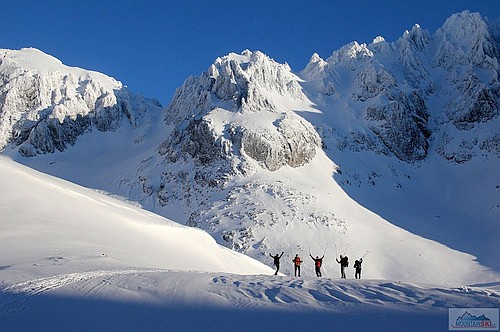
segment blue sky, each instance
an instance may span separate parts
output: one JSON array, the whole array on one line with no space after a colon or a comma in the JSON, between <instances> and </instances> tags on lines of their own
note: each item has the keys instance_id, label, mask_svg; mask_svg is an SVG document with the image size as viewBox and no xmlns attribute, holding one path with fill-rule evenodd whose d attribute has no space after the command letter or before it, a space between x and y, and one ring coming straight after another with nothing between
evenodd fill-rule
<instances>
[{"instance_id":1,"label":"blue sky","mask_svg":"<svg viewBox=\"0 0 500 332\"><path fill-rule=\"evenodd\" d=\"M175 90L189 75L197 75L206 70L215 59L230 52L239 53L245 49L260 50L279 62L288 62L295 72L304 68L314 51L325 59L338 48L354 40L368 43L381 34L387 41L394 41L417 23L433 34L451 14L465 10L477 11L493 20L500 17L500 0L466 0L362 1L358 0L348 1L292 1L265 0L251 1L195 1L191 0L177 1L117 1L113 0L101 1L44 1L2 0L0 11L0 48L19 49L23 47L35 47L58 58L65 64L102 72L121 81L132 90L159 99L165 106L170 100Z\"/></svg>"}]
</instances>

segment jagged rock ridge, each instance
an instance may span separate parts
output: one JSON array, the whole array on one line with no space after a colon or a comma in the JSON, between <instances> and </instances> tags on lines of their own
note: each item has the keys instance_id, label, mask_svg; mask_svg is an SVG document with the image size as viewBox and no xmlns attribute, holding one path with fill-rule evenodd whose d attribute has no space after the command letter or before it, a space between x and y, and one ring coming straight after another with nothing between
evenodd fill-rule
<instances>
[{"instance_id":1,"label":"jagged rock ridge","mask_svg":"<svg viewBox=\"0 0 500 332\"><path fill-rule=\"evenodd\" d=\"M379 36L369 45L354 42L334 52L326 61L315 54L301 74L321 94L328 97L328 102L332 105L348 104L350 109L357 110L368 126L392 153L401 160L409 163L422 160L427 156L430 142L435 139L440 141L437 151L447 159L462 162L486 152L483 147L493 141L497 141L498 131L491 130L498 121L499 108L498 53L498 37L493 36L496 30L478 14L465 11L450 17L434 35L416 25L395 42L389 43ZM475 139L463 138L463 131L467 131ZM483 132L480 137L475 134L479 131ZM446 126L451 122L453 127ZM350 85L352 89L344 89Z\"/></svg>"}]
</instances>

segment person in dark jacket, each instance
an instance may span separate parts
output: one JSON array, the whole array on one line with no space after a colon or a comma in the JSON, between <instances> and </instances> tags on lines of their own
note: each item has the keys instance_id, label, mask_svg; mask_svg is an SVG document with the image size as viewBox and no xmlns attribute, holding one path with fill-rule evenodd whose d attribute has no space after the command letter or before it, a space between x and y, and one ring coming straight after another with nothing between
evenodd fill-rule
<instances>
[{"instance_id":1,"label":"person in dark jacket","mask_svg":"<svg viewBox=\"0 0 500 332\"><path fill-rule=\"evenodd\" d=\"M294 268L295 276L297 276L297 271L300 278L300 264L303 262L298 255L297 253L295 257L292 261L294 264Z\"/></svg>"},{"instance_id":2,"label":"person in dark jacket","mask_svg":"<svg viewBox=\"0 0 500 332\"><path fill-rule=\"evenodd\" d=\"M281 255L276 254L274 257L272 254L268 254L274 259L274 264L276 268L276 271L274 275L277 275L280 267L280 258L283 256L284 252L282 252Z\"/></svg>"},{"instance_id":3,"label":"person in dark jacket","mask_svg":"<svg viewBox=\"0 0 500 332\"><path fill-rule=\"evenodd\" d=\"M315 264L315 270L317 277L321 277L321 271L322 261L324 257L324 254L320 259L317 255L315 259L310 253L310 257L314 260Z\"/></svg>"},{"instance_id":4,"label":"person in dark jacket","mask_svg":"<svg viewBox=\"0 0 500 332\"><path fill-rule=\"evenodd\" d=\"M336 259L336 261L340 264L341 268L341 278L346 278L345 272L345 268L348 267L348 258L349 257L340 255L340 261Z\"/></svg>"},{"instance_id":5,"label":"person in dark jacket","mask_svg":"<svg viewBox=\"0 0 500 332\"><path fill-rule=\"evenodd\" d=\"M353 266L355 270L355 279L361 279L361 265L363 261L363 260L361 257L360 259L355 261L354 266Z\"/></svg>"}]
</instances>

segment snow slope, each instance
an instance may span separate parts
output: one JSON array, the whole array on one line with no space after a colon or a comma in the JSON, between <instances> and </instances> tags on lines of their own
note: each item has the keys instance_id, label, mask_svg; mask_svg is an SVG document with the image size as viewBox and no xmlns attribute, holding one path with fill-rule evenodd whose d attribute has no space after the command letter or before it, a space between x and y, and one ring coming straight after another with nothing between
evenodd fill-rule
<instances>
[{"instance_id":1,"label":"snow slope","mask_svg":"<svg viewBox=\"0 0 500 332\"><path fill-rule=\"evenodd\" d=\"M204 231L184 227L139 208L67 182L32 170L2 157L0 161L0 208L2 214L0 240L0 330L9 332L54 331L234 331L301 330L309 328L320 331L329 331L339 326L348 326L351 331L380 331L390 329L413 331L441 331L448 323L448 307L498 307L500 300L499 282L453 287L438 287L383 280L343 280L273 276L271 269L254 260L219 246Z\"/></svg>"},{"instance_id":2,"label":"snow slope","mask_svg":"<svg viewBox=\"0 0 500 332\"><path fill-rule=\"evenodd\" d=\"M369 278L378 278L452 286L497 280L497 273L477 263L472 255L454 250L437 242L414 235L403 228L396 227L351 199L334 179L337 167L320 150L313 162L300 168L285 167L275 172L264 172L230 182L226 190L214 197L218 198L197 215L197 220L207 220L199 225L211 232L219 243L225 243L223 236L232 235L234 248L243 251L269 265L272 261L268 254L284 251L282 272L292 274L291 258L297 253L309 261L308 254L321 255L326 251L324 276L337 277L340 272L334 257L347 253L353 265L354 260L366 255L364 273ZM90 187L105 189L119 185L128 187L128 183L122 180L128 176L135 176L134 170L129 170L128 165L137 165L150 151L140 144L122 145L123 151L116 151L116 144L122 141L119 136L123 134L100 133L100 137L86 137L79 142L78 148L30 159L28 164ZM168 213L177 217L172 219L183 223L186 217L182 215L182 202ZM305 264L304 275L313 275L313 265ZM160 212L164 211L161 206L149 205L141 203L149 209ZM435 232L447 236L449 230L439 228ZM100 158L94 158L96 145L101 149ZM119 192L121 198L131 199L127 192ZM98 143L99 139L105 139L106 145ZM425 195L425 191L418 191L418 195ZM144 142L155 139L149 136ZM246 238L245 231L252 229ZM457 227L466 227L457 223Z\"/></svg>"},{"instance_id":3,"label":"snow slope","mask_svg":"<svg viewBox=\"0 0 500 332\"><path fill-rule=\"evenodd\" d=\"M76 270L84 261L87 266L103 267L120 266L147 268L176 269L202 271L240 273L269 273L271 270L260 263L218 245L208 234L198 229L185 227L141 209L67 182L21 167L5 158L1 158L2 175L1 176L2 190L0 194L2 213L2 228L1 239L3 252L1 266L17 265L30 266L34 274L37 266L52 265L53 262L64 261L66 265L72 265Z\"/></svg>"}]
</instances>

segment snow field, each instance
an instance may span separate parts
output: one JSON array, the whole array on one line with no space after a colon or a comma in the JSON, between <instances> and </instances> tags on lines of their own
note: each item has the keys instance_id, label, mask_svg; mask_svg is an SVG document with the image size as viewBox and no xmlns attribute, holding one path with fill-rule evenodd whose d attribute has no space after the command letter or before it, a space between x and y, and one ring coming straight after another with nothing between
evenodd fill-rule
<instances>
[{"instance_id":1,"label":"snow field","mask_svg":"<svg viewBox=\"0 0 500 332\"><path fill-rule=\"evenodd\" d=\"M335 278L313 278L305 272L302 278L272 275L275 271L252 259L217 245L213 239L201 230L184 227L151 213L95 192L32 170L2 157L0 161L0 182L3 186L0 192L0 208L2 212L0 242L0 330L5 331L135 331L139 330L158 331L192 331L207 330L228 331L283 330L313 328L319 331L329 331L338 324L348 325L351 331L380 331L392 328L414 331L439 331L446 327L448 307L496 307L500 298L498 282L455 287L438 286L383 280L342 280Z\"/></svg>"}]
</instances>

